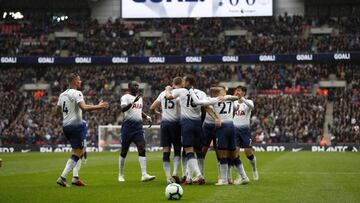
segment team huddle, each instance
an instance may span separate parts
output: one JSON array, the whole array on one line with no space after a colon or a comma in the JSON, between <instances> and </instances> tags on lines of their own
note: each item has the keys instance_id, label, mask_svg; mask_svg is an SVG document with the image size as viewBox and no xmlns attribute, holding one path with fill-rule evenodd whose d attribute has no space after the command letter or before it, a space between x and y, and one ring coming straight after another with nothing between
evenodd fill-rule
<instances>
[{"instance_id":1,"label":"team huddle","mask_svg":"<svg viewBox=\"0 0 360 203\"><path fill-rule=\"evenodd\" d=\"M251 111L254 107L253 102L244 98L247 89L243 87L237 87L235 96L226 95L226 88L222 86L212 87L208 97L202 90L194 89L195 83L195 78L189 75L182 78L178 77L173 79L173 86L167 86L152 105L149 110L153 113L160 114L157 110L161 107L161 145L164 149L163 158L163 162L164 170L168 183L174 182L178 182L178 161L180 158L180 149L182 146L184 152L182 157L183 165L183 176L182 180L184 184L189 184L196 183L201 185L205 183L204 174L204 158L212 142L216 151L219 173L217 185L226 185L230 183L237 184L247 184L249 180L245 172L239 156L240 147L244 148L253 168L254 179L258 180L258 173L256 167L256 159L252 153L251 145L250 122ZM174 172L170 177L170 149L173 144L174 148ZM232 181L230 168L234 166L237 170L237 178ZM205 118L202 119L203 112L206 112Z\"/></svg>"},{"instance_id":2,"label":"team huddle","mask_svg":"<svg viewBox=\"0 0 360 203\"><path fill-rule=\"evenodd\" d=\"M240 148L245 148L245 153L251 164L254 181L259 179L256 164L256 159L252 152L250 126L250 118L254 105L252 100L245 99L246 88L241 86L236 88L234 95L227 95L227 89L222 86L215 86L211 88L208 95L202 91L195 88L196 79L189 75L182 78L178 77L174 78L172 86L168 86L160 94L150 107L150 112L161 117L160 129L161 137L160 143L163 148L163 166L167 183L199 184L205 184L204 169L204 160L208 150L212 143L214 147L218 164L218 180L216 185L241 184L249 184L249 179L246 174L242 163L239 157ZM87 111L109 108L109 103L101 102L97 105L85 105L82 94L79 90L81 84L80 77L72 73L69 78L70 88L60 95L58 104L61 108L64 120L63 125L64 134L70 142L73 149L73 154L67 163L63 172L56 183L67 188L66 178L69 172L73 170L73 185L82 186L86 185L77 177L81 164L79 160L84 154L84 147L83 140L86 127L82 119L82 110ZM124 114L121 130L121 142L122 146L119 158L119 167L118 182L125 182L124 168L126 156L131 143L136 143L141 171L141 181L149 181L154 180L156 176L148 175L146 168L145 139L143 129L143 119L152 121L151 117L143 112L143 102L139 92L139 84L133 81L128 84L129 92L121 97L121 109ZM173 170L171 175L170 153L172 146L174 151ZM236 168L237 176L233 182L231 168ZM182 179L179 174L180 166L182 170Z\"/></svg>"}]
</instances>

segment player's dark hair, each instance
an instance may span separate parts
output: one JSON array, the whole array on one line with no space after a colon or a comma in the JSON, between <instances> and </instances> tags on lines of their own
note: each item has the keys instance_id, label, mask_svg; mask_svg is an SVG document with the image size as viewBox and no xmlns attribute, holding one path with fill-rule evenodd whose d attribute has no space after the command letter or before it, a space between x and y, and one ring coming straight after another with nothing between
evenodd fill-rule
<instances>
[{"instance_id":1,"label":"player's dark hair","mask_svg":"<svg viewBox=\"0 0 360 203\"><path fill-rule=\"evenodd\" d=\"M80 74L74 73L70 73L67 78L69 84L75 79L80 76L78 75Z\"/></svg>"},{"instance_id":2,"label":"player's dark hair","mask_svg":"<svg viewBox=\"0 0 360 203\"><path fill-rule=\"evenodd\" d=\"M129 88L135 84L137 84L137 82L135 81L131 81L128 83L128 88L131 89Z\"/></svg>"},{"instance_id":3,"label":"player's dark hair","mask_svg":"<svg viewBox=\"0 0 360 203\"><path fill-rule=\"evenodd\" d=\"M184 80L188 82L190 86L195 86L196 85L196 81L194 76L192 75L187 75L183 78L186 79Z\"/></svg>"},{"instance_id":4,"label":"player's dark hair","mask_svg":"<svg viewBox=\"0 0 360 203\"><path fill-rule=\"evenodd\" d=\"M173 85L180 86L182 83L182 78L180 77L175 77L172 82L173 82Z\"/></svg>"},{"instance_id":5,"label":"player's dark hair","mask_svg":"<svg viewBox=\"0 0 360 203\"><path fill-rule=\"evenodd\" d=\"M238 85L236 89L240 89L241 90L246 94L247 92L247 88L243 86L239 85L239 87Z\"/></svg>"}]
</instances>

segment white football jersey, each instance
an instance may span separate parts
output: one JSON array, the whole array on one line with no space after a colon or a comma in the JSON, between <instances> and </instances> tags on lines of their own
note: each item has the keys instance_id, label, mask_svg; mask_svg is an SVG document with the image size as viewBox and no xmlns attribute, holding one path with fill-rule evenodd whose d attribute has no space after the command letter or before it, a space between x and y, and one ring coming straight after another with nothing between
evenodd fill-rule
<instances>
[{"instance_id":1,"label":"white football jersey","mask_svg":"<svg viewBox=\"0 0 360 203\"><path fill-rule=\"evenodd\" d=\"M214 110L217 116L218 116L222 123L229 123L233 122L234 108L234 102L232 101L225 101L223 102L217 102L214 104L213 105Z\"/></svg>"},{"instance_id":2,"label":"white football jersey","mask_svg":"<svg viewBox=\"0 0 360 203\"><path fill-rule=\"evenodd\" d=\"M178 99L168 100L165 97L165 91L164 91L160 93L156 100L157 102L158 100L161 104L162 112L162 121L178 121L180 118L180 108L176 103Z\"/></svg>"},{"instance_id":3,"label":"white football jersey","mask_svg":"<svg viewBox=\"0 0 360 203\"><path fill-rule=\"evenodd\" d=\"M82 92L74 89L67 89L67 90L60 94L57 105L61 107L63 115L63 126L73 125L77 125L82 123L82 111L80 107L79 103L84 100Z\"/></svg>"},{"instance_id":4,"label":"white football jersey","mask_svg":"<svg viewBox=\"0 0 360 203\"><path fill-rule=\"evenodd\" d=\"M218 100L218 98L207 97L207 98L203 100L199 100L195 98L195 103L198 103L204 105L210 105L212 106L215 113L218 116L222 123L231 123L233 122L234 102L232 101L226 101L222 102Z\"/></svg>"},{"instance_id":5,"label":"white football jersey","mask_svg":"<svg viewBox=\"0 0 360 203\"><path fill-rule=\"evenodd\" d=\"M196 105L194 104L190 94L189 90L188 90L184 88L179 88L181 89L176 89L172 90L172 96L175 98L180 98L181 116L181 118L183 118L195 120L201 120L201 107L200 105ZM203 91L196 89L194 91L197 96L200 100L206 98L206 95Z\"/></svg>"},{"instance_id":6,"label":"white football jersey","mask_svg":"<svg viewBox=\"0 0 360 203\"><path fill-rule=\"evenodd\" d=\"M140 97L138 101L134 103L132 107L126 111L124 113L124 121L129 121L127 120L134 121L142 121L142 113L143 101ZM126 94L121 97L121 106L131 104L135 99L137 97L130 94Z\"/></svg>"},{"instance_id":7,"label":"white football jersey","mask_svg":"<svg viewBox=\"0 0 360 203\"><path fill-rule=\"evenodd\" d=\"M235 114L233 121L234 122L234 126L239 127L250 127L251 111L253 110L243 102L241 103L240 103L237 101L235 101L234 104L236 109ZM253 106L254 106L254 104L252 100L245 100Z\"/></svg>"}]
</instances>

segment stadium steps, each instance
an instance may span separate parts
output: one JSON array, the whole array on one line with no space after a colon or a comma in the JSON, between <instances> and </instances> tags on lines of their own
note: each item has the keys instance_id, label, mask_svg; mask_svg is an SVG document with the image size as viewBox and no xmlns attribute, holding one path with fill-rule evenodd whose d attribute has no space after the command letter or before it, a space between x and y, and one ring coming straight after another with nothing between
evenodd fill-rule
<instances>
[{"instance_id":1,"label":"stadium steps","mask_svg":"<svg viewBox=\"0 0 360 203\"><path fill-rule=\"evenodd\" d=\"M326 106L325 120L323 130L324 128L324 138L329 145L331 144L331 140L330 138L331 136L331 132L330 134L328 126L330 123L331 127L333 123L333 116L334 102L331 102L329 100Z\"/></svg>"}]
</instances>

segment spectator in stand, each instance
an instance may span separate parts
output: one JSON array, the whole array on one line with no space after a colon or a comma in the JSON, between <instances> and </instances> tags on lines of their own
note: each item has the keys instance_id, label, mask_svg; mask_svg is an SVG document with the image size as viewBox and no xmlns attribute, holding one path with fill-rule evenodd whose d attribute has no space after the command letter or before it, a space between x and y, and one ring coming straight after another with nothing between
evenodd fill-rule
<instances>
[{"instance_id":1,"label":"spectator in stand","mask_svg":"<svg viewBox=\"0 0 360 203\"><path fill-rule=\"evenodd\" d=\"M55 22L37 21L22 23L0 23L0 55L23 56L36 55L57 56L61 55L76 56L110 56L114 55L121 56L143 56L148 50L151 55L217 55L227 53L246 54L309 53L351 51L360 51L359 31L355 29L360 27L360 21L358 17L348 18L330 18L326 19L306 18L299 16L290 16L286 14L278 17L244 18L182 19L151 19L139 21L124 21L118 19L101 24L96 20L89 20L72 19L62 22ZM307 36L310 27L319 27L321 26L329 26L340 30L339 35L313 35ZM66 30L77 32L83 36L81 40L74 38L62 39L58 38L54 39L49 35L55 31L63 31ZM234 29L245 30L252 34L245 36L222 36L223 31ZM163 35L159 38L138 37L140 32L149 30L161 31Z\"/></svg>"},{"instance_id":2,"label":"spectator in stand","mask_svg":"<svg viewBox=\"0 0 360 203\"><path fill-rule=\"evenodd\" d=\"M37 101L30 92L15 90L9 92L10 86L20 87L27 82L41 82L50 84L52 95L56 95L67 87L59 78L65 77L66 73L77 71L83 76L83 92L86 99L89 103L99 103L91 98L99 98L113 103L113 112L93 112L84 114L85 119L89 121L89 140L97 144L97 125L121 124L120 109L119 101L114 100L114 95L122 95L121 84L135 79L148 84L149 89L144 97L144 108L146 112L151 101L155 99L152 95L156 95L162 90L164 85L170 84L171 78L179 75L192 74L198 78L200 89L205 90L220 81L242 81L247 82L255 95L254 100L257 104L257 109L252 118L252 126L253 138L260 143L279 142L316 142L318 136L322 134L325 106L325 99L320 96L308 95L303 95L303 92L291 92L299 95L269 96L256 95L267 89L276 88L280 92L295 85L300 86L304 89L310 88L322 78L327 78L329 73L333 73L338 77L348 78L349 82L353 80L352 74L356 76L359 72L356 66L341 64L333 68L322 65L289 65L281 66L269 65L228 67L224 65L179 65L150 67L146 66L111 66L107 67L99 66L76 66L72 67L56 66L18 69L20 68L9 68L2 70L0 77L5 81L0 86L1 112L5 112L0 119L1 138L3 144L21 143L34 144L61 144L65 142L60 126L53 125L61 121L45 115L54 110L57 97L46 94ZM305 112L306 110L311 113L294 114L293 112ZM307 75L319 75L316 79ZM15 80L9 80L12 73ZM276 78L271 81L266 78Z\"/></svg>"},{"instance_id":3,"label":"spectator in stand","mask_svg":"<svg viewBox=\"0 0 360 203\"><path fill-rule=\"evenodd\" d=\"M360 106L360 92L358 88L350 88L344 90L337 90L336 96L334 104L333 118L333 123L331 127L331 132L333 136L333 141L336 143L353 143L360 144L360 128L359 130L360 122L360 114L359 110Z\"/></svg>"},{"instance_id":4,"label":"spectator in stand","mask_svg":"<svg viewBox=\"0 0 360 203\"><path fill-rule=\"evenodd\" d=\"M257 96L254 101L257 105L252 118L252 122L251 126L254 140L261 143L277 143L281 142L300 143L315 143L318 136L322 135L326 102L325 98L320 96L306 95L301 94L299 95L289 95L267 96Z\"/></svg>"}]
</instances>

